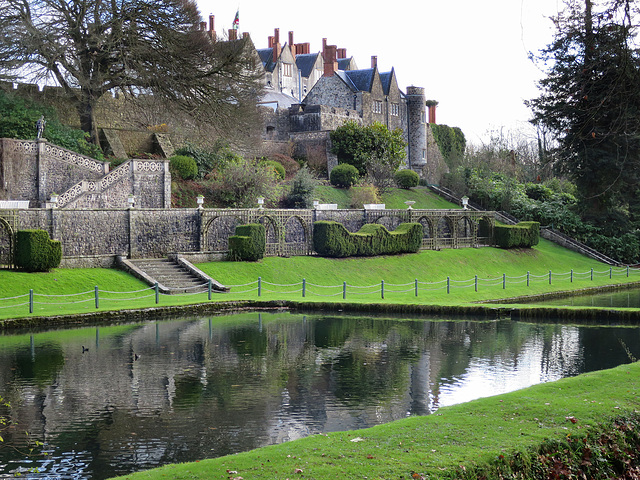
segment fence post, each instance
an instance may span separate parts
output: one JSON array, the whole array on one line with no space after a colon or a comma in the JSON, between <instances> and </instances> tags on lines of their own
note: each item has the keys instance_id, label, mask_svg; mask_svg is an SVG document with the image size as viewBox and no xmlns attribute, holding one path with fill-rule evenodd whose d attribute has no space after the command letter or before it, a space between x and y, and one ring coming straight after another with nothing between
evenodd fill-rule
<instances>
[{"instance_id":1,"label":"fence post","mask_svg":"<svg viewBox=\"0 0 640 480\"><path fill-rule=\"evenodd\" d=\"M573 269L571 269L570 280L571 284L573 281Z\"/></svg>"},{"instance_id":2,"label":"fence post","mask_svg":"<svg viewBox=\"0 0 640 480\"><path fill-rule=\"evenodd\" d=\"M260 298L261 294L261 277L258 277L258 295Z\"/></svg>"},{"instance_id":3,"label":"fence post","mask_svg":"<svg viewBox=\"0 0 640 480\"><path fill-rule=\"evenodd\" d=\"M530 285L530 273L531 272L527 271L527 287L531 286Z\"/></svg>"},{"instance_id":4,"label":"fence post","mask_svg":"<svg viewBox=\"0 0 640 480\"><path fill-rule=\"evenodd\" d=\"M551 286L552 282L552 272L553 271L549 270L549 283Z\"/></svg>"},{"instance_id":5,"label":"fence post","mask_svg":"<svg viewBox=\"0 0 640 480\"><path fill-rule=\"evenodd\" d=\"M626 276L629 277L629 267L627 264L626 271Z\"/></svg>"},{"instance_id":6,"label":"fence post","mask_svg":"<svg viewBox=\"0 0 640 480\"><path fill-rule=\"evenodd\" d=\"M302 285L302 297L304 298L306 295L306 278L303 278Z\"/></svg>"},{"instance_id":7,"label":"fence post","mask_svg":"<svg viewBox=\"0 0 640 480\"><path fill-rule=\"evenodd\" d=\"M591 268L591 281L593 281L593 268Z\"/></svg>"},{"instance_id":8,"label":"fence post","mask_svg":"<svg viewBox=\"0 0 640 480\"><path fill-rule=\"evenodd\" d=\"M450 292L450 278L448 275L447 280L447 294L451 293Z\"/></svg>"},{"instance_id":9,"label":"fence post","mask_svg":"<svg viewBox=\"0 0 640 480\"><path fill-rule=\"evenodd\" d=\"M479 276L475 275L475 281L474 279L475 288L475 292L479 291L478 290L478 277Z\"/></svg>"},{"instance_id":10,"label":"fence post","mask_svg":"<svg viewBox=\"0 0 640 480\"><path fill-rule=\"evenodd\" d=\"M208 281L208 300L211 300L212 296L212 281L210 278Z\"/></svg>"},{"instance_id":11,"label":"fence post","mask_svg":"<svg viewBox=\"0 0 640 480\"><path fill-rule=\"evenodd\" d=\"M99 307L99 290L98 286L95 286L95 290L94 288L95 294L95 308L98 309Z\"/></svg>"},{"instance_id":12,"label":"fence post","mask_svg":"<svg viewBox=\"0 0 640 480\"><path fill-rule=\"evenodd\" d=\"M610 267L610 280L612 277L612 267Z\"/></svg>"},{"instance_id":13,"label":"fence post","mask_svg":"<svg viewBox=\"0 0 640 480\"><path fill-rule=\"evenodd\" d=\"M503 273L503 289L506 289L506 274Z\"/></svg>"},{"instance_id":14,"label":"fence post","mask_svg":"<svg viewBox=\"0 0 640 480\"><path fill-rule=\"evenodd\" d=\"M381 280L381 298L384 299L384 280Z\"/></svg>"},{"instance_id":15,"label":"fence post","mask_svg":"<svg viewBox=\"0 0 640 480\"><path fill-rule=\"evenodd\" d=\"M34 306L33 308L34 302L34 294L33 289L30 289L29 294L29 313L33 313L33 312Z\"/></svg>"},{"instance_id":16,"label":"fence post","mask_svg":"<svg viewBox=\"0 0 640 480\"><path fill-rule=\"evenodd\" d=\"M343 299L346 299L346 286L347 284L345 280L343 283Z\"/></svg>"},{"instance_id":17,"label":"fence post","mask_svg":"<svg viewBox=\"0 0 640 480\"><path fill-rule=\"evenodd\" d=\"M159 302L159 285L157 281L155 284L155 303L158 304Z\"/></svg>"},{"instance_id":18,"label":"fence post","mask_svg":"<svg viewBox=\"0 0 640 480\"><path fill-rule=\"evenodd\" d=\"M418 294L418 279L415 279L415 295L417 298Z\"/></svg>"}]
</instances>

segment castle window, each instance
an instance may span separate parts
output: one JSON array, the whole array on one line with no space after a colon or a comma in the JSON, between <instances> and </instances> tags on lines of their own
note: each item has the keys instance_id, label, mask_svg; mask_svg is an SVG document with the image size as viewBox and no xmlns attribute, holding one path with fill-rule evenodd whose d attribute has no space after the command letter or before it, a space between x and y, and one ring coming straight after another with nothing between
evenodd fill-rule
<instances>
[{"instance_id":1,"label":"castle window","mask_svg":"<svg viewBox=\"0 0 640 480\"><path fill-rule=\"evenodd\" d=\"M426 149L423 149L422 152L422 159L425 160L426 160Z\"/></svg>"},{"instance_id":2,"label":"castle window","mask_svg":"<svg viewBox=\"0 0 640 480\"><path fill-rule=\"evenodd\" d=\"M393 103L391 105L391 112L390 112L392 116L399 116L399 104Z\"/></svg>"},{"instance_id":3,"label":"castle window","mask_svg":"<svg viewBox=\"0 0 640 480\"><path fill-rule=\"evenodd\" d=\"M284 63L282 64L283 70L283 76L291 77L292 75L292 64L288 63Z\"/></svg>"},{"instance_id":4,"label":"castle window","mask_svg":"<svg viewBox=\"0 0 640 480\"><path fill-rule=\"evenodd\" d=\"M378 114L382 113L382 101L373 101L372 109L373 113L378 113Z\"/></svg>"},{"instance_id":5,"label":"castle window","mask_svg":"<svg viewBox=\"0 0 640 480\"><path fill-rule=\"evenodd\" d=\"M426 112L422 112L422 119L421 117L422 123L426 123Z\"/></svg>"}]
</instances>

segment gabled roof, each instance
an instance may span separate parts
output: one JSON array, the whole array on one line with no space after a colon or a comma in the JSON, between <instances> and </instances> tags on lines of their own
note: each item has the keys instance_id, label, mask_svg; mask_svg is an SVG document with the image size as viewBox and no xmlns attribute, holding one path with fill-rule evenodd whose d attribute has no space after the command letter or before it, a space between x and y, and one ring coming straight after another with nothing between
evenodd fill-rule
<instances>
[{"instance_id":1,"label":"gabled roof","mask_svg":"<svg viewBox=\"0 0 640 480\"><path fill-rule=\"evenodd\" d=\"M300 54L296 55L296 65L301 74L302 77L308 78L311 74L312 70L315 65L319 55L319 53L314 53L310 54Z\"/></svg>"},{"instance_id":2,"label":"gabled roof","mask_svg":"<svg viewBox=\"0 0 640 480\"><path fill-rule=\"evenodd\" d=\"M385 95L389 95L392 80L395 75L394 69L392 68L393 69L389 72L380 73L380 79L382 84L383 90Z\"/></svg>"},{"instance_id":3,"label":"gabled roof","mask_svg":"<svg viewBox=\"0 0 640 480\"><path fill-rule=\"evenodd\" d=\"M349 80L348 85L351 84L355 90L353 91L363 91L370 92L372 87L374 76L375 69L371 68L372 69L358 70L351 70L339 71L336 73L341 73Z\"/></svg>"},{"instance_id":4,"label":"gabled roof","mask_svg":"<svg viewBox=\"0 0 640 480\"><path fill-rule=\"evenodd\" d=\"M265 49L257 49L258 54L266 71L273 72L275 66L275 62L273 62L273 48L267 48Z\"/></svg>"},{"instance_id":5,"label":"gabled roof","mask_svg":"<svg viewBox=\"0 0 640 480\"><path fill-rule=\"evenodd\" d=\"M350 58L345 58L337 59L338 67L339 70L349 70L350 64L353 58L354 57L348 57Z\"/></svg>"}]
</instances>

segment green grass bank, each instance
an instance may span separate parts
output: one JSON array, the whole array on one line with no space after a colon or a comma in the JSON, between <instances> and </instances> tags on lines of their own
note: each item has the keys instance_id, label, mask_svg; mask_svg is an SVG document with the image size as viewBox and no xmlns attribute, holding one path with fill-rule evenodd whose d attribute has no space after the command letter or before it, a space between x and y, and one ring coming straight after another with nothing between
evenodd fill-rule
<instances>
[{"instance_id":1,"label":"green grass bank","mask_svg":"<svg viewBox=\"0 0 640 480\"><path fill-rule=\"evenodd\" d=\"M124 273L113 269L57 269L51 272L32 274L0 269L0 319L46 317L126 310L143 310L215 303L256 301L267 302L280 301L300 303L312 308L314 304L348 303L354 305L456 306L459 312L470 305L477 309L477 303L594 288L621 287L640 281L640 269L613 268L543 240L533 249L509 250L482 248L444 249L440 251L423 251L416 254L365 258L330 259L312 256L286 258L270 257L257 262L214 262L197 265L201 269L220 282L231 287L231 293L214 293L209 301L207 292L194 295L159 295L157 304L155 292L143 283ZM34 290L33 313L29 312L29 290ZM541 308L522 304L522 310ZM99 290L97 308L95 290L96 285Z\"/></svg>"},{"instance_id":2,"label":"green grass bank","mask_svg":"<svg viewBox=\"0 0 640 480\"><path fill-rule=\"evenodd\" d=\"M503 478L553 478L582 478L577 471L574 476L568 475L572 454L579 470L589 473L589 468L596 471L585 478L612 478L612 468L625 466L616 464L602 444L597 452L586 439L589 435L596 439L611 434L610 422L615 418L640 414L640 363L636 362L615 368L539 385L515 392L439 409L436 414L409 418L363 430L319 435L234 455L187 464L171 465L122 477L131 480L170 478L200 480L229 478L258 479L325 479L342 478L346 479ZM566 476L545 476L541 469L546 459L539 454L539 447L545 443L550 450L548 457L552 470L559 455L564 457ZM589 465L584 462L585 448L592 449ZM506 475L515 470L514 476Z\"/></svg>"}]
</instances>

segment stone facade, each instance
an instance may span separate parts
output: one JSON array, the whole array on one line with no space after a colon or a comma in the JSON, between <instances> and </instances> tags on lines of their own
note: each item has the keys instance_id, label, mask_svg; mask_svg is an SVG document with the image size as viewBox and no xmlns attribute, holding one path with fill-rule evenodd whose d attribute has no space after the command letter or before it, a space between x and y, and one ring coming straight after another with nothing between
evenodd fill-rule
<instances>
[{"instance_id":1,"label":"stone facade","mask_svg":"<svg viewBox=\"0 0 640 480\"><path fill-rule=\"evenodd\" d=\"M41 209L0 210L0 265L10 265L15 232L24 229L41 229L47 231L52 239L62 241L63 266L69 267L112 266L118 256L137 258L163 257L176 253L195 254L200 261L219 260L228 248L228 238L235 233L235 225L259 222L265 226L267 237L267 256L309 255L313 253L313 223L319 220L330 220L340 222L351 232L358 231L365 223L379 223L393 231L401 222L420 222L423 226L423 249L473 247L492 243L493 212L478 212L466 210L283 210L241 209L69 209L47 208Z\"/></svg>"},{"instance_id":2,"label":"stone facade","mask_svg":"<svg viewBox=\"0 0 640 480\"><path fill-rule=\"evenodd\" d=\"M31 207L45 207L50 200L52 194L58 194L58 206L62 208L124 208L129 206L129 196L133 195L137 206L151 208L169 208L171 199L171 180L167 160L130 160L111 171L109 162L101 162L51 144L42 139L35 141L0 139L0 200L28 200Z\"/></svg>"}]
</instances>

